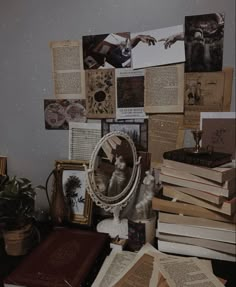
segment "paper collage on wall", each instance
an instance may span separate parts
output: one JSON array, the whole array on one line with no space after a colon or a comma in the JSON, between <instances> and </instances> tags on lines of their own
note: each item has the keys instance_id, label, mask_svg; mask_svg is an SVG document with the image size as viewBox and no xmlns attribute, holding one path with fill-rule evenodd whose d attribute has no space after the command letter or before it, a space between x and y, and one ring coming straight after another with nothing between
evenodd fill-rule
<instances>
[{"instance_id":1,"label":"paper collage on wall","mask_svg":"<svg viewBox=\"0 0 236 287\"><path fill-rule=\"evenodd\" d=\"M88 122L95 119L107 121L111 120L115 122L108 125L109 129L124 129L131 134L138 134L139 123L132 125L125 122L121 123L120 120L150 120L151 116L165 114L168 118L166 125L170 121L174 122L178 113L182 118L181 129L183 134L187 134L184 130L199 128L201 112L221 111L229 111L232 93L233 67L223 67L223 47L225 18L223 13L212 13L199 15L185 16L183 23L175 26L138 32L121 32L90 35L84 35L80 41L72 41L50 42L52 58L52 70L54 85L54 94L57 99L74 101L73 115L69 116L62 102L45 100L45 129L68 129L68 122ZM152 123L146 133L149 140L148 147L153 146L152 137L148 137ZM145 150L144 140L135 142ZM169 142L168 135L162 135L163 142ZM161 147L157 144L157 154L163 153ZM155 160L161 160L161 156L157 156ZM187 141L183 139L183 146Z\"/></svg>"}]
</instances>

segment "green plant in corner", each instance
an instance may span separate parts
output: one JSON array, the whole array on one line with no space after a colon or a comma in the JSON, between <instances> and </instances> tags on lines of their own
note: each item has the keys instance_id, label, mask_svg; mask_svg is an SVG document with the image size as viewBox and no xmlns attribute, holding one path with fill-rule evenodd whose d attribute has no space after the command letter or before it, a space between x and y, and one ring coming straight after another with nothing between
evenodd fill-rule
<instances>
[{"instance_id":1,"label":"green plant in corner","mask_svg":"<svg viewBox=\"0 0 236 287\"><path fill-rule=\"evenodd\" d=\"M0 186L0 222L2 226L6 229L14 229L19 228L23 226L29 222L33 218L34 210L34 204L36 192L36 188L44 188L40 186L36 187L32 187L31 181L25 178L12 177L12 178L6 180L4 184Z\"/></svg>"},{"instance_id":2,"label":"green plant in corner","mask_svg":"<svg viewBox=\"0 0 236 287\"><path fill-rule=\"evenodd\" d=\"M5 247L10 245L10 243L6 244L7 238L10 238L10 242L14 244L14 251L5 250L11 255L21 255L26 253L30 247L30 242L32 237L33 231L34 208L36 191L38 189L46 189L42 186L37 186L33 187L31 181L25 178L18 178L15 176L11 178L6 177L6 179L0 186L0 227L3 231L5 242ZM19 238L26 239L28 240L26 244L19 243L20 247L20 250L16 249L16 241L19 241Z\"/></svg>"}]
</instances>

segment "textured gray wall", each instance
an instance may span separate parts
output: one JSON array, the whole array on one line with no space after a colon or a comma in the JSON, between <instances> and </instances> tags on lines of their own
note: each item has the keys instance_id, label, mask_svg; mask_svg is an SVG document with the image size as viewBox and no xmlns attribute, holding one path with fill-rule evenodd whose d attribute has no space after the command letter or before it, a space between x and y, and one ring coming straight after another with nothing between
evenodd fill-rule
<instances>
[{"instance_id":1,"label":"textured gray wall","mask_svg":"<svg viewBox=\"0 0 236 287\"><path fill-rule=\"evenodd\" d=\"M51 58L49 46L49 41L64 40L79 40L83 35L126 31L137 32L183 24L185 15L205 14L212 12L225 12L224 65L235 66L235 0L90 0L0 0L0 108L0 154L8 155L8 171L10 175L26 176L32 180L34 184L44 184L47 176L53 167L55 159L66 159L68 155L68 131L49 131L44 129L43 99L48 98L53 98L53 86L51 74ZM235 96L230 109L234 110Z\"/></svg>"}]
</instances>

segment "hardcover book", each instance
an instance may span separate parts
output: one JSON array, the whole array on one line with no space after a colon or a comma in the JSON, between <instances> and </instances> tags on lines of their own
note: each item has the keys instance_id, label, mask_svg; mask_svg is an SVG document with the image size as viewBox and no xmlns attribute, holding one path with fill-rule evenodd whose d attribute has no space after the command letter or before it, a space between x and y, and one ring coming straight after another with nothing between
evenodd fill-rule
<instances>
[{"instance_id":1,"label":"hardcover book","mask_svg":"<svg viewBox=\"0 0 236 287\"><path fill-rule=\"evenodd\" d=\"M169 151L163 153L163 157L164 159L173 160L179 162L181 162L195 165L204 166L211 168L213 168L232 161L232 155L228 153L216 152L213 151L212 153L197 154L188 152L188 149L184 148L180 148L182 149L178 149Z\"/></svg>"},{"instance_id":2,"label":"hardcover book","mask_svg":"<svg viewBox=\"0 0 236 287\"><path fill-rule=\"evenodd\" d=\"M228 200L225 199L222 203L222 204L218 205L209 203L203 198L203 199L196 198L194 195L192 196L182 192L181 187L179 190L178 186L173 186L164 184L163 187L163 195L171 198L175 198L175 200L192 204L206 208L220 213L226 214L231 216L232 215L236 212L236 195L232 198Z\"/></svg>"},{"instance_id":3,"label":"hardcover book","mask_svg":"<svg viewBox=\"0 0 236 287\"><path fill-rule=\"evenodd\" d=\"M232 184L230 184L229 188L225 188L220 186L214 186L212 185L199 182L182 178L175 176L168 175L161 173L160 174L159 178L163 183L167 183L176 185L184 187L196 189L204 191L212 194L229 198L230 197L235 193L235 189L233 189L233 185L234 183L232 180Z\"/></svg>"},{"instance_id":4,"label":"hardcover book","mask_svg":"<svg viewBox=\"0 0 236 287\"><path fill-rule=\"evenodd\" d=\"M155 197L152 200L152 209L154 210L172 213L175 214L180 214L192 216L200 218L205 218L224 222L235 223L236 221L236 214L229 216L225 214L222 214L218 212L204 208L203 207L187 203L172 201Z\"/></svg>"},{"instance_id":5,"label":"hardcover book","mask_svg":"<svg viewBox=\"0 0 236 287\"><path fill-rule=\"evenodd\" d=\"M72 287L90 286L95 277L102 262L109 250L109 238L108 234L75 229L61 228L55 230L23 260L21 264L10 274L4 279L4 287L16 286L35 287L63 287L74 286Z\"/></svg>"},{"instance_id":6,"label":"hardcover book","mask_svg":"<svg viewBox=\"0 0 236 287\"><path fill-rule=\"evenodd\" d=\"M191 165L193 164L188 164L171 160L164 159L163 162L163 166L164 166L177 169L183 171L185 171L194 175L214 181L219 182L217 183L222 183L227 180L231 180L231 179L236 177L236 172L235 163L231 162L214 168L209 168L201 166Z\"/></svg>"}]
</instances>

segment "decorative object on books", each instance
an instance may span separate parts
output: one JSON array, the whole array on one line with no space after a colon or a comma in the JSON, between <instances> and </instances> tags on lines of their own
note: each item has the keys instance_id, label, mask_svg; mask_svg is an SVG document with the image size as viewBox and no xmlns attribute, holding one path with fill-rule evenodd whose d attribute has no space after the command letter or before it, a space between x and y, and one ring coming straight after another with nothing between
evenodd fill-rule
<instances>
[{"instance_id":1,"label":"decorative object on books","mask_svg":"<svg viewBox=\"0 0 236 287\"><path fill-rule=\"evenodd\" d=\"M88 190L94 202L105 210L113 213L113 219L106 219L100 222L97 226L97 230L100 232L108 232L113 237L118 235L122 238L127 238L128 234L128 228L127 219L120 220L119 215L123 207L126 206L137 189L140 178L141 171L140 160L137 156L136 148L131 138L125 133L117 131L115 132L111 132L102 137L102 138L97 144L92 154L87 171L87 176Z\"/></svg>"},{"instance_id":2,"label":"decorative object on books","mask_svg":"<svg viewBox=\"0 0 236 287\"><path fill-rule=\"evenodd\" d=\"M3 235L5 243L5 247L6 251L9 255L22 255L27 253L33 246L36 235L35 229L32 224L33 220L34 212L34 204L36 192L37 189L44 189L44 186L39 186L33 187L29 179L23 178L12 177L7 179L0 187L0 223L3 227Z\"/></svg>"},{"instance_id":3,"label":"decorative object on books","mask_svg":"<svg viewBox=\"0 0 236 287\"><path fill-rule=\"evenodd\" d=\"M213 150L213 147L209 145L208 144L207 148L203 147L200 146L200 141L201 143L202 136L204 132L201 130L196 129L191 131L195 142L195 147L193 148L186 148L186 152L196 154L212 154Z\"/></svg>"},{"instance_id":4,"label":"decorative object on books","mask_svg":"<svg viewBox=\"0 0 236 287\"><path fill-rule=\"evenodd\" d=\"M56 182L55 184L56 188L56 192L54 195L54 200L56 200L56 197L61 198L61 200L65 199L66 208L65 205L64 209L68 209L68 220L73 223L78 223L84 225L91 225L92 209L92 201L87 191L86 180L86 172L84 166L87 162L78 161L74 160L57 160L55 164L56 168ZM55 207L61 209L57 212L63 211L63 207L59 203L59 206Z\"/></svg>"},{"instance_id":5,"label":"decorative object on books","mask_svg":"<svg viewBox=\"0 0 236 287\"><path fill-rule=\"evenodd\" d=\"M27 286L38 287L61 286L65 287L68 286L79 287L90 286L110 249L109 244L109 235L95 232L76 229L60 228L55 229L25 258L17 268L4 279L4 286Z\"/></svg>"},{"instance_id":6,"label":"decorative object on books","mask_svg":"<svg viewBox=\"0 0 236 287\"><path fill-rule=\"evenodd\" d=\"M221 165L232 161L232 155L227 153L213 152L209 154L209 153L200 154L196 153L196 154L188 152L188 149L184 148L180 148L182 149L178 149L164 152L163 154L163 158L166 159L184 163L196 165L209 167L211 168L216 167Z\"/></svg>"}]
</instances>

